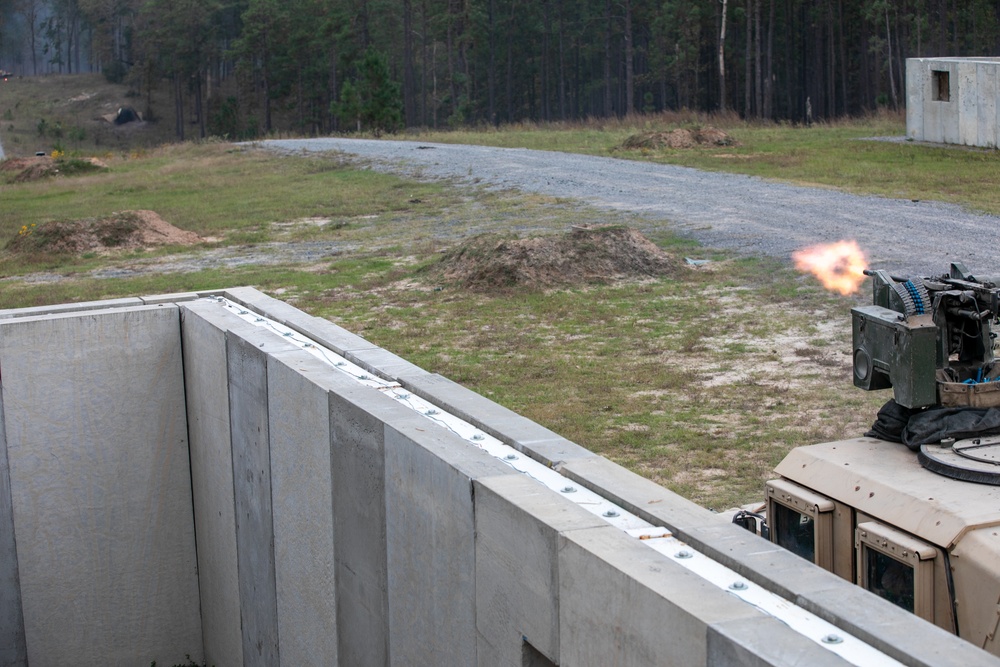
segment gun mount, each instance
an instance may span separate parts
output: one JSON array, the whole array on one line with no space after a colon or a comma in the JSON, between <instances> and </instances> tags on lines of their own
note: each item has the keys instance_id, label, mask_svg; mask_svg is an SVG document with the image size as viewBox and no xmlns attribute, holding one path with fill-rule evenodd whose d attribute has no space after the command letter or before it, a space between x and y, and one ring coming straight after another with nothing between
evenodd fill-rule
<instances>
[{"instance_id":1,"label":"gun mount","mask_svg":"<svg viewBox=\"0 0 1000 667\"><path fill-rule=\"evenodd\" d=\"M873 305L852 309L853 331L854 385L867 390L893 388L896 403L906 408L916 409L937 405L960 407L1000 407L1000 383L990 382L1000 377L1000 368L995 364L992 326L1000 315L1000 288L996 279L974 277L961 263L952 263L948 274L925 278L899 278L880 270L866 272L873 282Z\"/></svg>"}]
</instances>

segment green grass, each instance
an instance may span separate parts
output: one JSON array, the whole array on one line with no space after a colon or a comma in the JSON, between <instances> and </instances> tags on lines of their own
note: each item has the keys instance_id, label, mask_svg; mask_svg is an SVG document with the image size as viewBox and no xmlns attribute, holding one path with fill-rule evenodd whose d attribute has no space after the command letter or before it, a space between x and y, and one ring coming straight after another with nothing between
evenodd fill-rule
<instances>
[{"instance_id":1,"label":"green grass","mask_svg":"<svg viewBox=\"0 0 1000 667\"><path fill-rule=\"evenodd\" d=\"M6 188L0 204L0 234L8 234L11 227L50 220L99 216L115 211L142 208L152 209L177 227L206 235L308 217L352 217L421 208L410 200L428 201L443 192L439 186L412 182L388 175L354 169L336 157L318 156L288 160L265 152L240 150L228 144L176 145L158 149L141 158L112 161L110 172L73 178L57 178Z\"/></svg>"}]
</instances>

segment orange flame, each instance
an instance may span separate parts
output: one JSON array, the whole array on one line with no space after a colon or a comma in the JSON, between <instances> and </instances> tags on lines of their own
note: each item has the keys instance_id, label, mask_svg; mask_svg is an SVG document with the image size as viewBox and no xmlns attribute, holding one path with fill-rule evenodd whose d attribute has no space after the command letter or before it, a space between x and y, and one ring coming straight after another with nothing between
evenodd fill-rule
<instances>
[{"instance_id":1,"label":"orange flame","mask_svg":"<svg viewBox=\"0 0 1000 667\"><path fill-rule=\"evenodd\" d=\"M865 278L866 259L864 253L855 241L844 240L835 243L815 245L793 252L792 257L798 270L814 274L826 289L845 295L852 294L858 290Z\"/></svg>"}]
</instances>

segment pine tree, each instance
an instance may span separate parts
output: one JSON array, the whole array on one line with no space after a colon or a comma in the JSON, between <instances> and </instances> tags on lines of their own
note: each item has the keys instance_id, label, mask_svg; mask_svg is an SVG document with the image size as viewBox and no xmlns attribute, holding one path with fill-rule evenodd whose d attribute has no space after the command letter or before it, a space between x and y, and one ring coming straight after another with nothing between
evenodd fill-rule
<instances>
[{"instance_id":1,"label":"pine tree","mask_svg":"<svg viewBox=\"0 0 1000 667\"><path fill-rule=\"evenodd\" d=\"M337 116L343 125L356 124L357 130L367 129L378 136L384 132L393 132L401 128L403 107L401 93L399 84L391 79L387 59L384 54L370 47L365 53L358 67L358 73L354 82L346 81L341 89L339 101L331 105L331 112Z\"/></svg>"}]
</instances>

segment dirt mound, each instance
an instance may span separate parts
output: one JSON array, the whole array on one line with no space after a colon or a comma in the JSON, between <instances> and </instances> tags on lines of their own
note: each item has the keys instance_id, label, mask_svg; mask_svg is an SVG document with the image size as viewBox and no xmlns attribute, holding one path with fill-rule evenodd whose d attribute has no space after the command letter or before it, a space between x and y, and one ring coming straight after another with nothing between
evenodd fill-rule
<instances>
[{"instance_id":1,"label":"dirt mound","mask_svg":"<svg viewBox=\"0 0 1000 667\"><path fill-rule=\"evenodd\" d=\"M55 161L50 157L13 158L0 162L0 171L11 175L13 182L23 182L41 179L54 173L55 167Z\"/></svg>"},{"instance_id":2,"label":"dirt mound","mask_svg":"<svg viewBox=\"0 0 1000 667\"><path fill-rule=\"evenodd\" d=\"M621 148L628 150L671 148L692 148L700 146L731 146L738 145L736 141L724 131L709 126L704 128L692 129L677 129L665 132L646 132L633 135L629 137L622 143Z\"/></svg>"},{"instance_id":3,"label":"dirt mound","mask_svg":"<svg viewBox=\"0 0 1000 667\"><path fill-rule=\"evenodd\" d=\"M140 210L118 212L106 217L67 221L53 221L21 228L18 234L7 246L8 250L26 252L78 253L98 251L123 250L169 245L191 245L199 243L202 239L196 233L182 230L168 223L153 211Z\"/></svg>"},{"instance_id":4,"label":"dirt mound","mask_svg":"<svg viewBox=\"0 0 1000 667\"><path fill-rule=\"evenodd\" d=\"M491 234L478 236L447 253L437 268L442 279L479 291L501 290L516 287L538 288L563 286L585 283L603 283L632 278L671 275L677 271L679 263L634 229L621 226L575 228L566 235L523 238L505 238Z\"/></svg>"},{"instance_id":5,"label":"dirt mound","mask_svg":"<svg viewBox=\"0 0 1000 667\"><path fill-rule=\"evenodd\" d=\"M37 157L13 158L0 162L0 171L8 174L11 181L16 183L32 181L60 174L68 175L78 173L108 169L108 165L96 158L62 158L58 160L48 156L35 156Z\"/></svg>"}]
</instances>

